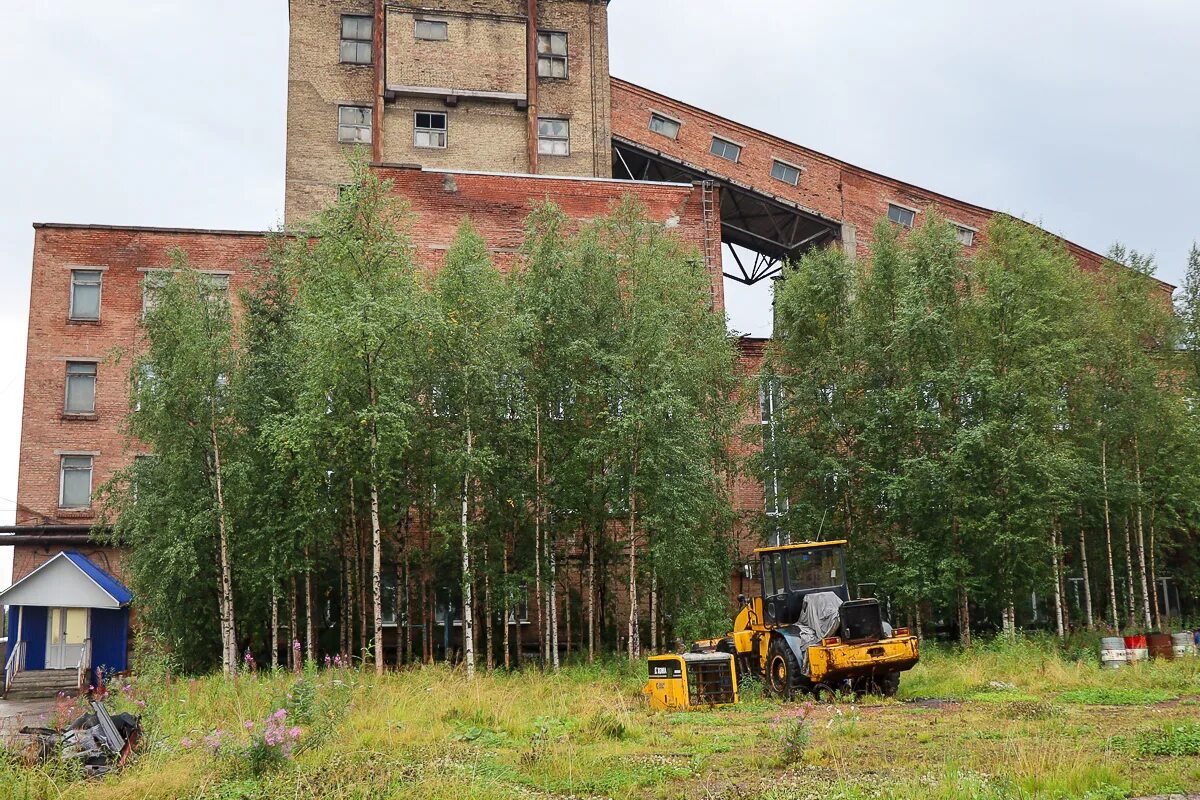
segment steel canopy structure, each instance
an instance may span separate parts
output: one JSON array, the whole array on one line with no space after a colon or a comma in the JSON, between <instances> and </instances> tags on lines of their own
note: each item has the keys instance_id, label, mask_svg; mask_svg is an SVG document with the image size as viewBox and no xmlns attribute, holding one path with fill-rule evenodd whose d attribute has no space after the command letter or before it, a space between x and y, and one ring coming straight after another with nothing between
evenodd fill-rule
<instances>
[{"instance_id":1,"label":"steel canopy structure","mask_svg":"<svg viewBox=\"0 0 1200 800\"><path fill-rule=\"evenodd\" d=\"M613 135L613 171L616 178L652 181L681 182L707 181L720 189L721 238L738 270L724 270L725 277L746 285L752 285L778 274L786 261L797 258L809 249L839 240L841 223L778 197L764 193L751 186L706 171L702 168L620 136Z\"/></svg>"}]
</instances>

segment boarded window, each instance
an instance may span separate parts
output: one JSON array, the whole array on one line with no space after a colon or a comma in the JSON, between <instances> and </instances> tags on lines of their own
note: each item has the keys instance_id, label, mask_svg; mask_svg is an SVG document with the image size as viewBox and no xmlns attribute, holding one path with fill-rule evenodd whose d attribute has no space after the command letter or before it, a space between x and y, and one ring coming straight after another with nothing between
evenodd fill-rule
<instances>
[{"instance_id":1,"label":"boarded window","mask_svg":"<svg viewBox=\"0 0 1200 800\"><path fill-rule=\"evenodd\" d=\"M449 37L448 34L448 23L444 21L418 19L415 23L415 37L420 40L433 41L447 41Z\"/></svg>"},{"instance_id":2,"label":"boarded window","mask_svg":"<svg viewBox=\"0 0 1200 800\"><path fill-rule=\"evenodd\" d=\"M794 166L778 160L774 160L772 167L772 177L779 180L794 186L798 185L801 173L800 169Z\"/></svg>"},{"instance_id":3,"label":"boarded window","mask_svg":"<svg viewBox=\"0 0 1200 800\"><path fill-rule=\"evenodd\" d=\"M415 115L414 145L419 148L445 148L447 144L447 114L443 112L418 112Z\"/></svg>"},{"instance_id":4,"label":"boarded window","mask_svg":"<svg viewBox=\"0 0 1200 800\"><path fill-rule=\"evenodd\" d=\"M88 508L91 503L91 497L93 462L93 457L89 455L70 455L61 457L60 478L60 508Z\"/></svg>"},{"instance_id":5,"label":"boarded window","mask_svg":"<svg viewBox=\"0 0 1200 800\"><path fill-rule=\"evenodd\" d=\"M656 113L651 115L649 130L672 139L677 139L680 131L681 125L679 121L671 119L662 115Z\"/></svg>"},{"instance_id":6,"label":"boarded window","mask_svg":"<svg viewBox=\"0 0 1200 800\"><path fill-rule=\"evenodd\" d=\"M564 79L568 78L569 71L568 58L568 34L561 32L539 32L537 42L538 63L537 61L538 76L542 78Z\"/></svg>"},{"instance_id":7,"label":"boarded window","mask_svg":"<svg viewBox=\"0 0 1200 800\"><path fill-rule=\"evenodd\" d=\"M742 147L732 142L718 137L714 137L711 144L710 152L718 157L735 163L739 161Z\"/></svg>"},{"instance_id":8,"label":"boarded window","mask_svg":"<svg viewBox=\"0 0 1200 800\"><path fill-rule=\"evenodd\" d=\"M342 26L340 48L340 59L342 63L355 64L372 64L373 18L369 16L353 15L342 15L341 22Z\"/></svg>"},{"instance_id":9,"label":"boarded window","mask_svg":"<svg viewBox=\"0 0 1200 800\"><path fill-rule=\"evenodd\" d=\"M539 154L551 156L568 156L570 152L570 125L568 120L562 119L550 119L540 118L538 122Z\"/></svg>"},{"instance_id":10,"label":"boarded window","mask_svg":"<svg viewBox=\"0 0 1200 800\"><path fill-rule=\"evenodd\" d=\"M363 144L370 144L372 140L372 111L371 107L355 106L339 106L338 113L338 141L342 143Z\"/></svg>"},{"instance_id":11,"label":"boarded window","mask_svg":"<svg viewBox=\"0 0 1200 800\"><path fill-rule=\"evenodd\" d=\"M893 204L889 204L888 211L888 219L893 222L907 228L913 227L916 212L912 209L907 208Z\"/></svg>"},{"instance_id":12,"label":"boarded window","mask_svg":"<svg viewBox=\"0 0 1200 800\"><path fill-rule=\"evenodd\" d=\"M66 369L66 384L65 413L70 414L95 414L95 401L97 368L95 362L67 362Z\"/></svg>"}]
</instances>

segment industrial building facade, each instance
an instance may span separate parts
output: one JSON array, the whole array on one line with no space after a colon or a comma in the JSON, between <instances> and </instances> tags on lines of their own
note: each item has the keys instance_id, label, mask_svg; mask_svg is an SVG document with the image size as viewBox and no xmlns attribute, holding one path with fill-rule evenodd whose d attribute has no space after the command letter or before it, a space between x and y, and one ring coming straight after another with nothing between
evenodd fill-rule
<instances>
[{"instance_id":1,"label":"industrial building facade","mask_svg":"<svg viewBox=\"0 0 1200 800\"><path fill-rule=\"evenodd\" d=\"M414 208L413 239L421 265L435 266L462 218L470 215L501 262L520 244L523 220L535 203L550 198L576 220L594 219L627 193L639 197L655 220L670 224L703 252L713 278L716 308L724 310L721 275L748 285L775 276L787 261L816 246L839 246L856 258L868 253L872 226L881 218L912 228L933 208L956 225L967 254L979 246L991 211L871 172L609 76L607 0L431 0L422 7L377 0L290 0L285 222L295 224L334 200L350 176L348 157L355 148L367 148L373 165ZM120 552L92 542L93 490L137 455L122 434L122 420L130 410L126 370L111 354L136 344L148 280L170 265L169 251L180 248L235 296L267 249L264 233L36 223L20 455L17 523L4 543L15 545L14 582L19 582L65 551L76 551L110 576L121 578ZM744 549L754 546L763 515L781 511L779 500L758 481L741 476L731 488ZM756 373L766 344L760 339L741 340L742 371ZM1101 256L1067 242L1083 269L1099 269ZM764 419L768 410L750 409L747 424Z\"/></svg>"}]
</instances>

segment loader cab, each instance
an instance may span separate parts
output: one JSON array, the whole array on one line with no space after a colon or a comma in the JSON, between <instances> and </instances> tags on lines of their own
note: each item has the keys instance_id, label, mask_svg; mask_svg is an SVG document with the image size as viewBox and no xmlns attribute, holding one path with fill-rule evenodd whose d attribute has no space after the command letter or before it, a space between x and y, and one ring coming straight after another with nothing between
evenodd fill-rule
<instances>
[{"instance_id":1,"label":"loader cab","mask_svg":"<svg viewBox=\"0 0 1200 800\"><path fill-rule=\"evenodd\" d=\"M805 595L816 592L834 592L844 601L850 600L845 572L844 551L846 540L808 543L762 548L755 551L760 560L760 573L762 580L762 604L764 623L768 625L786 625L794 623L799 619Z\"/></svg>"}]
</instances>

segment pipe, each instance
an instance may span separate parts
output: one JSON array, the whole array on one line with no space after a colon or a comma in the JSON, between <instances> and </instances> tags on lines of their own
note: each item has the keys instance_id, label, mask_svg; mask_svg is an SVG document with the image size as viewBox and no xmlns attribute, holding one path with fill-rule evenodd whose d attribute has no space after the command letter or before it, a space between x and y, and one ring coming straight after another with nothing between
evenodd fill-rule
<instances>
[{"instance_id":1,"label":"pipe","mask_svg":"<svg viewBox=\"0 0 1200 800\"><path fill-rule=\"evenodd\" d=\"M49 548L65 545L95 545L102 544L85 535L54 536L50 537L31 535L6 535L0 537L0 546L43 546Z\"/></svg>"},{"instance_id":2,"label":"pipe","mask_svg":"<svg viewBox=\"0 0 1200 800\"><path fill-rule=\"evenodd\" d=\"M89 535L94 526L87 524L46 523L48 524L35 524L0 526L0 534L38 534L45 535L66 534ZM111 532L111 526L103 526L103 532ZM5 537L0 536L0 541Z\"/></svg>"},{"instance_id":3,"label":"pipe","mask_svg":"<svg viewBox=\"0 0 1200 800\"><path fill-rule=\"evenodd\" d=\"M384 0L375 0L374 17L372 31L372 56L375 80L375 87L372 108L372 139L371 143L372 161L377 164L383 162L383 128L385 83L384 54L384 26L385 22L384 9Z\"/></svg>"},{"instance_id":4,"label":"pipe","mask_svg":"<svg viewBox=\"0 0 1200 800\"><path fill-rule=\"evenodd\" d=\"M537 72L538 62L537 55L538 33L538 9L537 0L528 0L527 9L527 72L528 154L529 174L538 174L538 76Z\"/></svg>"}]
</instances>

